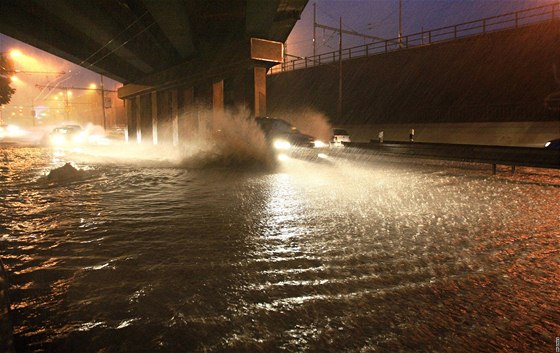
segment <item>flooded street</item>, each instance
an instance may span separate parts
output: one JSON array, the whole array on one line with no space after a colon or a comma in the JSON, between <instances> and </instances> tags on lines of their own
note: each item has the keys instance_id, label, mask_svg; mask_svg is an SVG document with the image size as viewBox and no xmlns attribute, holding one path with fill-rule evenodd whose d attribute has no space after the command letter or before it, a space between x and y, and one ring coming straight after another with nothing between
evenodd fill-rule
<instances>
[{"instance_id":1,"label":"flooded street","mask_svg":"<svg viewBox=\"0 0 560 353\"><path fill-rule=\"evenodd\" d=\"M228 163L193 166L181 159L101 160L80 154L56 154L49 148L2 147L1 151L0 256L9 274L16 352L483 352L554 352L560 331L560 172L519 168L515 177L491 175L489 166L404 161L376 156L356 160L332 158L320 163L293 159L274 166L233 167ZM84 172L71 180L50 181L44 176L67 161Z\"/></svg>"}]
</instances>

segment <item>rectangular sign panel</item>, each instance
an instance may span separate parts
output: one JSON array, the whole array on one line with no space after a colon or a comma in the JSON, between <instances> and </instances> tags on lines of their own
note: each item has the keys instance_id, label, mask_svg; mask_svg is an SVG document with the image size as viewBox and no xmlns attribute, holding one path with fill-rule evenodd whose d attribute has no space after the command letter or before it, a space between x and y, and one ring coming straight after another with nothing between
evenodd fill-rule
<instances>
[{"instance_id":1,"label":"rectangular sign panel","mask_svg":"<svg viewBox=\"0 0 560 353\"><path fill-rule=\"evenodd\" d=\"M251 38L251 58L255 60L268 61L270 62L281 63L283 62L284 52L284 48L283 43L279 42L266 40L257 38Z\"/></svg>"}]
</instances>

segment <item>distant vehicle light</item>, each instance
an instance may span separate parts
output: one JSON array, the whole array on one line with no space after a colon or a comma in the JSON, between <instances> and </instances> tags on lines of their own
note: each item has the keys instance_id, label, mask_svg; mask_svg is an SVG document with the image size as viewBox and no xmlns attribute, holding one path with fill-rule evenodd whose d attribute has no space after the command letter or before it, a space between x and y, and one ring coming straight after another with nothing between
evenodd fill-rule
<instances>
[{"instance_id":1,"label":"distant vehicle light","mask_svg":"<svg viewBox=\"0 0 560 353\"><path fill-rule=\"evenodd\" d=\"M546 142L544 146L545 148L550 146L551 142L552 141L547 141L549 142Z\"/></svg>"},{"instance_id":2,"label":"distant vehicle light","mask_svg":"<svg viewBox=\"0 0 560 353\"><path fill-rule=\"evenodd\" d=\"M0 138L5 137L20 137L28 133L26 130L20 128L19 126L15 125L1 125L0 128Z\"/></svg>"},{"instance_id":3,"label":"distant vehicle light","mask_svg":"<svg viewBox=\"0 0 560 353\"><path fill-rule=\"evenodd\" d=\"M291 145L289 141L278 139L276 140L274 140L273 145L274 148L280 150L285 150L290 149Z\"/></svg>"},{"instance_id":4,"label":"distant vehicle light","mask_svg":"<svg viewBox=\"0 0 560 353\"><path fill-rule=\"evenodd\" d=\"M315 140L314 143L314 147L317 148L323 148L328 147L328 144L324 143L324 142L319 140Z\"/></svg>"},{"instance_id":5,"label":"distant vehicle light","mask_svg":"<svg viewBox=\"0 0 560 353\"><path fill-rule=\"evenodd\" d=\"M279 154L277 157L279 161L286 161L290 159L290 157L288 155L284 154Z\"/></svg>"}]
</instances>

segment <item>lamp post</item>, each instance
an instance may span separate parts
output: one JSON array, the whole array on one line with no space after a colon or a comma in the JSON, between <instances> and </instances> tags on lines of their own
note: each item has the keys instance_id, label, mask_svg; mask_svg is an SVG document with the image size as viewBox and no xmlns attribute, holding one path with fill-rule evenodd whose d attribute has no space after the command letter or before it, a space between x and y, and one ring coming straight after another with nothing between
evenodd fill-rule
<instances>
[{"instance_id":1,"label":"lamp post","mask_svg":"<svg viewBox=\"0 0 560 353\"><path fill-rule=\"evenodd\" d=\"M104 85L103 80L103 76L104 75L100 74L100 78L101 88L100 86L101 92L101 105L103 121L103 127L105 131L106 129L106 119L105 104Z\"/></svg>"}]
</instances>

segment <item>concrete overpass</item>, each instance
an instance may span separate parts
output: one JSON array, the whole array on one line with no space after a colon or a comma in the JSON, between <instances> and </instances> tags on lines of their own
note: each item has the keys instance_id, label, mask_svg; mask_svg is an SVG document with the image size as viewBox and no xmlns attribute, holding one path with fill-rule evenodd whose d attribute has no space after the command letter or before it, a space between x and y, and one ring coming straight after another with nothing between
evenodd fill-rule
<instances>
[{"instance_id":1,"label":"concrete overpass","mask_svg":"<svg viewBox=\"0 0 560 353\"><path fill-rule=\"evenodd\" d=\"M266 71L275 61L282 60L282 46L309 0L107 0L90 2L67 0L2 0L0 4L0 32L123 83L124 87L119 92L119 97L125 100L130 137L142 141L169 141L175 143L187 136L197 126L205 126L208 115L197 114L201 110L221 111L226 107L247 106L257 115L266 114Z\"/></svg>"}]
</instances>

